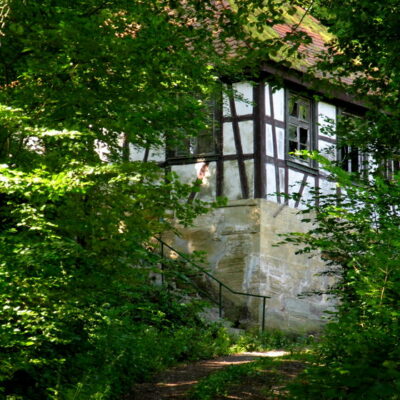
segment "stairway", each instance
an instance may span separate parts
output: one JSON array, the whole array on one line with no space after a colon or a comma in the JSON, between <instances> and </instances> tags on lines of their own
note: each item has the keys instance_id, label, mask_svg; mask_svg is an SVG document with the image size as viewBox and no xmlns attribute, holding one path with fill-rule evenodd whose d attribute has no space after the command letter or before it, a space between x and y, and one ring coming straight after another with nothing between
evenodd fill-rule
<instances>
[{"instance_id":1,"label":"stairway","mask_svg":"<svg viewBox=\"0 0 400 400\"><path fill-rule=\"evenodd\" d=\"M219 279L214 276L208 271L189 258L188 256L175 249L160 239L156 238L160 244L161 266L161 270L165 272L164 263L168 263L169 257L172 253L175 264L178 259L184 267L176 275L176 279L175 283L177 287L182 285L194 289L194 293L199 295L203 298L210 301L214 305L204 314L204 318L209 321L226 321L222 324L229 324L229 330L233 333L240 333L241 329L231 327L234 323L238 324L238 321L232 322L223 319L224 312L223 308L230 302L222 295L227 291L230 295L256 298L262 301L262 317L260 327L263 332L265 328L265 319L266 301L270 296L240 292L232 289Z\"/></svg>"}]
</instances>

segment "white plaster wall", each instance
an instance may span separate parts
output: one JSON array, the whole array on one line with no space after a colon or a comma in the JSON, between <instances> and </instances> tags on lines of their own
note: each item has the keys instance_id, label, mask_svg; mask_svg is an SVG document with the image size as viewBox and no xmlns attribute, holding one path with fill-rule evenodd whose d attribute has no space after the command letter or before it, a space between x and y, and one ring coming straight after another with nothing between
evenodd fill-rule
<instances>
[{"instance_id":1,"label":"white plaster wall","mask_svg":"<svg viewBox=\"0 0 400 400\"><path fill-rule=\"evenodd\" d=\"M223 116L226 117L231 117L231 113L230 106L229 98L226 93L223 93L222 108L223 106Z\"/></svg>"},{"instance_id":2,"label":"white plaster wall","mask_svg":"<svg viewBox=\"0 0 400 400\"><path fill-rule=\"evenodd\" d=\"M230 161L224 161L224 171L223 192L224 196L231 200L237 200L242 199L241 181L240 180L239 169L237 160ZM254 197L254 160L245 160L244 162L248 185L250 198Z\"/></svg>"},{"instance_id":3,"label":"white plaster wall","mask_svg":"<svg viewBox=\"0 0 400 400\"><path fill-rule=\"evenodd\" d=\"M284 160L285 158L285 130L281 128L277 127L276 129L277 143L277 153L278 151L277 157L280 159Z\"/></svg>"},{"instance_id":4,"label":"white plaster wall","mask_svg":"<svg viewBox=\"0 0 400 400\"><path fill-rule=\"evenodd\" d=\"M240 121L239 124L240 137L241 137L242 150L244 154L252 154L254 151L254 125L253 121ZM223 154L228 155L237 154L234 138L233 128L232 123L223 123Z\"/></svg>"},{"instance_id":5,"label":"white plaster wall","mask_svg":"<svg viewBox=\"0 0 400 400\"><path fill-rule=\"evenodd\" d=\"M337 135L332 135L328 132L324 132L324 128L328 128L329 127L334 128L336 124L336 106L323 102L318 102L317 106L318 118L318 135L329 137L334 139Z\"/></svg>"},{"instance_id":6,"label":"white plaster wall","mask_svg":"<svg viewBox=\"0 0 400 400\"><path fill-rule=\"evenodd\" d=\"M138 148L130 144L129 147L129 160L132 161L143 161L145 150L142 148Z\"/></svg>"},{"instance_id":7,"label":"white plaster wall","mask_svg":"<svg viewBox=\"0 0 400 400\"><path fill-rule=\"evenodd\" d=\"M129 146L129 160L132 161L143 161L145 153L145 149L134 146L131 143ZM165 149L151 149L149 152L148 161L152 161L159 162L165 161Z\"/></svg>"},{"instance_id":8,"label":"white plaster wall","mask_svg":"<svg viewBox=\"0 0 400 400\"><path fill-rule=\"evenodd\" d=\"M326 179L321 178L319 181L319 188L322 195L332 195L336 194L337 186L338 185L334 182L330 181Z\"/></svg>"},{"instance_id":9,"label":"white plaster wall","mask_svg":"<svg viewBox=\"0 0 400 400\"><path fill-rule=\"evenodd\" d=\"M163 149L159 149L155 150L151 150L149 154L149 161L161 162L165 161L165 150Z\"/></svg>"},{"instance_id":10,"label":"white plaster wall","mask_svg":"<svg viewBox=\"0 0 400 400\"><path fill-rule=\"evenodd\" d=\"M281 193L285 191L286 172L284 168L279 167L278 170L279 188L277 187L276 182L276 174L275 165L271 163L266 163L266 193L266 197L269 201L274 202L278 202L278 196L274 193L278 192ZM282 202L282 196L281 199Z\"/></svg>"},{"instance_id":11,"label":"white plaster wall","mask_svg":"<svg viewBox=\"0 0 400 400\"><path fill-rule=\"evenodd\" d=\"M254 161L252 160L245 160L244 162L245 164L245 168L247 177L249 192L249 198L254 198Z\"/></svg>"},{"instance_id":12,"label":"white plaster wall","mask_svg":"<svg viewBox=\"0 0 400 400\"><path fill-rule=\"evenodd\" d=\"M282 88L275 91L272 96L273 97L273 101L274 119L284 122L285 118L285 96L284 94L285 92L283 88Z\"/></svg>"},{"instance_id":13,"label":"white plaster wall","mask_svg":"<svg viewBox=\"0 0 400 400\"><path fill-rule=\"evenodd\" d=\"M236 154L236 150L233 131L232 123L230 122L226 122L228 123L223 123L223 154L225 155L229 155Z\"/></svg>"},{"instance_id":14,"label":"white plaster wall","mask_svg":"<svg viewBox=\"0 0 400 400\"><path fill-rule=\"evenodd\" d=\"M244 154L252 154L254 151L254 125L253 121L240 121L239 124L240 134L241 138L242 150Z\"/></svg>"},{"instance_id":15,"label":"white plaster wall","mask_svg":"<svg viewBox=\"0 0 400 400\"><path fill-rule=\"evenodd\" d=\"M269 85L267 84L265 84L264 94L265 98L265 113L267 116L271 116L271 112L270 95L270 91L271 89Z\"/></svg>"},{"instance_id":16,"label":"white plaster wall","mask_svg":"<svg viewBox=\"0 0 400 400\"><path fill-rule=\"evenodd\" d=\"M94 143L94 149L95 151L98 155L101 161L105 162L109 162L110 151L108 146L107 143L104 142L100 140L96 139Z\"/></svg>"},{"instance_id":17,"label":"white plaster wall","mask_svg":"<svg viewBox=\"0 0 400 400\"><path fill-rule=\"evenodd\" d=\"M285 182L286 172L284 168L279 168L279 191L281 192L285 192ZM282 202L282 199L281 200Z\"/></svg>"},{"instance_id":18,"label":"white plaster wall","mask_svg":"<svg viewBox=\"0 0 400 400\"><path fill-rule=\"evenodd\" d=\"M252 114L253 112L253 85L248 82L237 82L232 85L233 91L234 91L236 112L238 116ZM223 117L231 117L230 103L229 98L226 94L223 94Z\"/></svg>"},{"instance_id":19,"label":"white plaster wall","mask_svg":"<svg viewBox=\"0 0 400 400\"><path fill-rule=\"evenodd\" d=\"M289 194L291 194L299 192L304 174L298 171L293 170L289 168L289 176L288 180L289 188ZM295 204L295 200L291 199L289 201L289 207L293 207L294 209Z\"/></svg>"},{"instance_id":20,"label":"white plaster wall","mask_svg":"<svg viewBox=\"0 0 400 400\"><path fill-rule=\"evenodd\" d=\"M304 189L302 195L302 201L307 202L312 200L313 196L312 191L315 190L315 177L313 176L308 176L306 182L307 184ZM306 204L300 201L299 208L302 209L306 208Z\"/></svg>"},{"instance_id":21,"label":"white plaster wall","mask_svg":"<svg viewBox=\"0 0 400 400\"><path fill-rule=\"evenodd\" d=\"M245 115L253 113L253 85L248 82L233 83L233 88L236 95L235 98L235 102L236 112L238 116Z\"/></svg>"},{"instance_id":22,"label":"white plaster wall","mask_svg":"<svg viewBox=\"0 0 400 400\"><path fill-rule=\"evenodd\" d=\"M224 161L224 171L223 190L223 194L230 200L237 200L242 198L242 194L239 174L238 163L235 159L231 161Z\"/></svg>"},{"instance_id":23,"label":"white plaster wall","mask_svg":"<svg viewBox=\"0 0 400 400\"><path fill-rule=\"evenodd\" d=\"M171 170L176 173L179 177L181 182L187 184L191 184L196 181L196 179L200 178L201 169L205 169L204 175L202 179L202 183L200 187L200 191L196 197L202 200L211 202L215 200L216 194L216 163L214 162L209 163L207 167L203 168L205 163L200 162L199 163L183 165L177 165L172 167Z\"/></svg>"},{"instance_id":24,"label":"white plaster wall","mask_svg":"<svg viewBox=\"0 0 400 400\"><path fill-rule=\"evenodd\" d=\"M274 157L273 137L272 125L268 124L266 124L266 131L265 129L266 135L266 154L269 156Z\"/></svg>"},{"instance_id":25,"label":"white plaster wall","mask_svg":"<svg viewBox=\"0 0 400 400\"><path fill-rule=\"evenodd\" d=\"M215 201L216 195L216 162L210 162L204 175L198 196L199 199L210 202ZM197 165L197 174L199 174L199 169L200 165ZM197 163L200 164L202 163Z\"/></svg>"},{"instance_id":26,"label":"white plaster wall","mask_svg":"<svg viewBox=\"0 0 400 400\"><path fill-rule=\"evenodd\" d=\"M269 200L273 202L277 202L277 197L275 193L277 190L276 186L275 169L275 165L271 163L266 163L266 197Z\"/></svg>"},{"instance_id":27,"label":"white plaster wall","mask_svg":"<svg viewBox=\"0 0 400 400\"><path fill-rule=\"evenodd\" d=\"M330 143L324 140L319 140L318 143L318 150L322 156L326 157L327 159L331 161L335 161L336 159L336 144Z\"/></svg>"},{"instance_id":28,"label":"white plaster wall","mask_svg":"<svg viewBox=\"0 0 400 400\"><path fill-rule=\"evenodd\" d=\"M171 167L171 171L176 173L178 176L181 182L185 184L190 184L194 182L197 178L196 169L196 164L188 164L186 165L176 165Z\"/></svg>"},{"instance_id":29,"label":"white plaster wall","mask_svg":"<svg viewBox=\"0 0 400 400\"><path fill-rule=\"evenodd\" d=\"M281 128L277 127L275 129L276 133L277 147L277 155L276 155L279 159L284 160L285 158L285 130ZM273 134L272 127L270 124L266 124L266 153L268 156L275 157L274 151L273 140Z\"/></svg>"}]
</instances>

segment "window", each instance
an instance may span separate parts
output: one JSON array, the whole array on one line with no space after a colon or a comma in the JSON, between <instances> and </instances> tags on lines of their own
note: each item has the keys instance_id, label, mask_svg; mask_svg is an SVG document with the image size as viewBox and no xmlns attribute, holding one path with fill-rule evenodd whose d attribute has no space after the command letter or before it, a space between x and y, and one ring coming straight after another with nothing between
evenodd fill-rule
<instances>
[{"instance_id":1,"label":"window","mask_svg":"<svg viewBox=\"0 0 400 400\"><path fill-rule=\"evenodd\" d=\"M206 112L208 113L207 128L198 133L197 137L186 138L182 144L169 154L173 157L187 157L213 155L216 153L216 143L217 131L219 126L218 115L218 106L216 100L210 100L206 105Z\"/></svg>"},{"instance_id":2,"label":"window","mask_svg":"<svg viewBox=\"0 0 400 400\"><path fill-rule=\"evenodd\" d=\"M300 157L290 155L290 153L303 150L312 150L312 113L311 100L297 95L290 92L288 96L288 114L287 137L287 142L289 157L298 162L306 164L310 164L310 160L305 157Z\"/></svg>"},{"instance_id":3,"label":"window","mask_svg":"<svg viewBox=\"0 0 400 400\"><path fill-rule=\"evenodd\" d=\"M338 148L338 159L340 167L344 170L348 172L355 173L359 173L363 170L365 165L368 160L367 154L361 152L358 148L345 145Z\"/></svg>"},{"instance_id":4,"label":"window","mask_svg":"<svg viewBox=\"0 0 400 400\"><path fill-rule=\"evenodd\" d=\"M356 146L351 146L344 144L340 144L340 138L337 151L337 157L338 163L341 168L347 172L352 173L364 174L367 173L367 165L370 160L368 154L362 151ZM354 128L358 121L361 121L359 116L343 111L340 114L345 124L344 126L347 132L352 132Z\"/></svg>"},{"instance_id":5,"label":"window","mask_svg":"<svg viewBox=\"0 0 400 400\"><path fill-rule=\"evenodd\" d=\"M386 160L381 163L382 174L387 180L391 180L394 178L395 174L399 172L400 170L400 163L399 159L394 159L396 160Z\"/></svg>"}]
</instances>

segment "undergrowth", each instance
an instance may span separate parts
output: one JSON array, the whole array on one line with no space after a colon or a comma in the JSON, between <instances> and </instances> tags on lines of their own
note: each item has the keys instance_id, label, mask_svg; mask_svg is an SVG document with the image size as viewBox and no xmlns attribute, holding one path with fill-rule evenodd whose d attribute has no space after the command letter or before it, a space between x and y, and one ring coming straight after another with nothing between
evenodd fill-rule
<instances>
[{"instance_id":1,"label":"undergrowth","mask_svg":"<svg viewBox=\"0 0 400 400\"><path fill-rule=\"evenodd\" d=\"M268 375L268 380L266 378L265 393L272 389L266 382L276 384L276 382L284 379L279 372L279 367L283 361L309 361L310 355L303 353L299 353L294 356L290 355L278 358L261 358L249 363L238 365L233 365L212 374L204 378L190 391L190 400L211 400L220 396L224 396L228 395L230 388L245 378L255 378Z\"/></svg>"},{"instance_id":2,"label":"undergrowth","mask_svg":"<svg viewBox=\"0 0 400 400\"><path fill-rule=\"evenodd\" d=\"M264 357L248 363L239 365L233 365L212 374L204 378L194 387L190 393L190 400L211 400L221 396L227 395L230 388L235 384L245 378L255 378L267 374L271 375L271 381L275 382L280 379L280 374L278 369L283 360L309 361L314 357L306 349L313 345L315 340L314 335L303 335L283 332L278 330L269 330L262 332L255 330L250 330L239 336L232 338L233 342L229 349L229 353L236 353L250 351L286 350L292 354L278 358L274 358Z\"/></svg>"},{"instance_id":3,"label":"undergrowth","mask_svg":"<svg viewBox=\"0 0 400 400\"><path fill-rule=\"evenodd\" d=\"M282 350L293 352L298 351L314 343L315 339L315 336L311 334L303 335L300 334L283 332L278 330L266 330L265 332L261 332L258 330L250 330L235 338L234 344L231 347L231 352L255 351Z\"/></svg>"}]
</instances>

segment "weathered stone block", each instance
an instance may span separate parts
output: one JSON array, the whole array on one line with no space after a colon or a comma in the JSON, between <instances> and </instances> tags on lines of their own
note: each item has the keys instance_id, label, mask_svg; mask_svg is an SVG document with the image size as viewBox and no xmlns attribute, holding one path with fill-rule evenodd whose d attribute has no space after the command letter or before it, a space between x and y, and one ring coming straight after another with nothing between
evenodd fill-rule
<instances>
[{"instance_id":1,"label":"weathered stone block","mask_svg":"<svg viewBox=\"0 0 400 400\"><path fill-rule=\"evenodd\" d=\"M267 303L266 323L268 327L292 331L314 330L323 324L323 311L333 307L333 303L325 296L318 296L299 298L298 295L304 292L325 288L333 283L332 278L317 276L325 267L318 256L311 258L307 255L295 255L297 247L287 244L277 247L273 246L282 239L277 235L298 231L305 231L307 227L293 209L263 199L231 201L228 206L216 210L211 214L199 217L196 221L195 228L183 229L182 239L177 239L174 244L185 251L207 250L212 272L220 279L234 290L271 296ZM227 313L242 321L247 319L249 324L257 324L261 322L262 308L259 300L245 298L227 293L223 293L227 307Z\"/></svg>"}]
</instances>

